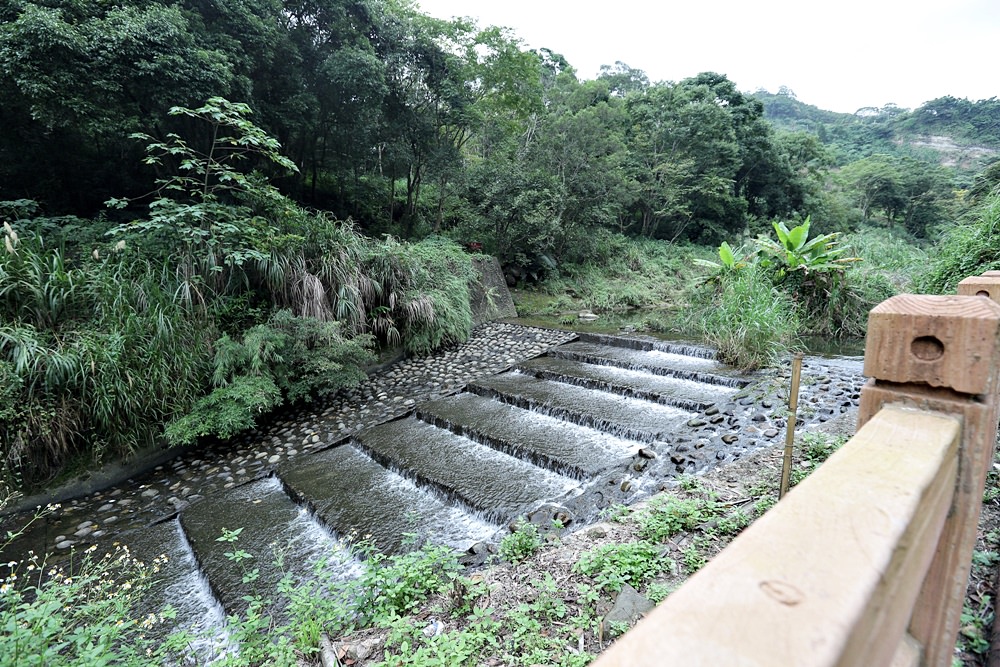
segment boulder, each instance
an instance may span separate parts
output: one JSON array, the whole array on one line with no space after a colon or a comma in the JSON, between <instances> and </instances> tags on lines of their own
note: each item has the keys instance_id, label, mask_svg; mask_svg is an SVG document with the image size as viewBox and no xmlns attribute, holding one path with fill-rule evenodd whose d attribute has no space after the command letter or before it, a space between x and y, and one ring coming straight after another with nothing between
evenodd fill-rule
<instances>
[{"instance_id":1,"label":"boulder","mask_svg":"<svg viewBox=\"0 0 1000 667\"><path fill-rule=\"evenodd\" d=\"M602 621L601 628L603 637L610 637L616 625L625 624L630 626L644 616L654 608L654 604L640 594L628 584L623 584L623 588L616 598L614 605Z\"/></svg>"}]
</instances>

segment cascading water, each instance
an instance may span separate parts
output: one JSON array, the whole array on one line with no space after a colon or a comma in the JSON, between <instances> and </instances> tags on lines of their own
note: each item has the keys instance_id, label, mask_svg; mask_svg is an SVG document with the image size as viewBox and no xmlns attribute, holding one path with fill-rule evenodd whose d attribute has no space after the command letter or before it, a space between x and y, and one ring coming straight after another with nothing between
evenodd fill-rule
<instances>
[{"instance_id":1,"label":"cascading water","mask_svg":"<svg viewBox=\"0 0 1000 667\"><path fill-rule=\"evenodd\" d=\"M475 380L461 393L416 405L404 418L364 428L348 439L335 431L321 436L288 427L277 434L288 448L293 431L311 450L277 464L278 458L250 450L221 466L199 461L187 465L186 476L168 487L180 497L180 517L128 533L153 558L161 548L170 555L165 584L150 597L150 604L171 603L194 634L206 637L193 651L201 657L226 650L224 614L243 611L247 595L274 598L278 582L286 575L299 582L314 576L312 564L323 561L327 576L339 580L357 576L364 566L352 545L358 540L383 553L405 552L412 542L430 541L466 551L480 543L498 541L510 524L524 516L589 521L611 503L632 501L629 490L660 485L663 478L713 465L750 438L773 438L778 430L739 421L756 406L735 401L748 380L714 361L707 351L657 342L587 335L507 373ZM233 473L209 489L188 489L196 465ZM78 514L38 529L34 539L50 547L59 533L78 529ZM129 501L121 496L92 511L112 517ZM630 481L649 469L657 471L648 483ZM239 473L270 476L240 484ZM282 618L281 601L269 612Z\"/></svg>"},{"instance_id":2,"label":"cascading water","mask_svg":"<svg viewBox=\"0 0 1000 667\"><path fill-rule=\"evenodd\" d=\"M544 379L551 379L592 389L607 391L689 410L702 410L726 396L737 392L737 388L709 385L701 382L654 374L608 365L595 365L554 358L539 358L519 365L520 370Z\"/></svg>"},{"instance_id":3,"label":"cascading water","mask_svg":"<svg viewBox=\"0 0 1000 667\"><path fill-rule=\"evenodd\" d=\"M744 388L748 383L748 379L728 374L732 371L716 361L657 350L645 351L635 351L628 349L615 349L588 343L578 342L567 344L551 351L549 357L594 365L607 366L694 381L705 384L736 388Z\"/></svg>"},{"instance_id":4,"label":"cascading water","mask_svg":"<svg viewBox=\"0 0 1000 667\"><path fill-rule=\"evenodd\" d=\"M417 413L418 418L433 425L528 462L532 464L581 481L589 479L610 466L620 464L635 454L640 447L639 443L587 427L567 422L558 418L507 404L471 393L466 393L446 400L429 402L421 406Z\"/></svg>"},{"instance_id":5,"label":"cascading water","mask_svg":"<svg viewBox=\"0 0 1000 667\"><path fill-rule=\"evenodd\" d=\"M573 480L537 467L516 458L411 417L377 426L358 434L357 442L379 462L394 467L422 485L437 489L447 500L461 503L497 523L506 523L548 500L562 498L580 485Z\"/></svg>"},{"instance_id":6,"label":"cascading water","mask_svg":"<svg viewBox=\"0 0 1000 667\"><path fill-rule=\"evenodd\" d=\"M356 574L358 565L347 547L314 519L306 508L300 507L288 497L277 479L267 478L231 490L216 497L212 501L193 505L181 515L181 524L201 570L205 572L214 595L229 613L240 611L247 605L244 598L258 590L273 591L285 575L297 579L308 577L313 564L323 557L331 556L326 565L337 577L346 578Z\"/></svg>"},{"instance_id":7,"label":"cascading water","mask_svg":"<svg viewBox=\"0 0 1000 667\"><path fill-rule=\"evenodd\" d=\"M464 551L476 543L490 539L499 529L498 525L446 502L437 494L383 466L352 445L341 445L316 454L310 460L310 465L289 466L279 472L282 482L293 497L309 506L321 521L341 534L371 541L378 550L387 553L403 551L410 535L415 533L419 538L450 546Z\"/></svg>"},{"instance_id":8,"label":"cascading water","mask_svg":"<svg viewBox=\"0 0 1000 667\"><path fill-rule=\"evenodd\" d=\"M617 350L636 350L645 352L652 351L666 352L677 355L686 359L697 359L714 360L716 356L715 350L695 345L656 340L618 336L607 334L581 333L579 336L580 342L591 343Z\"/></svg>"},{"instance_id":9,"label":"cascading water","mask_svg":"<svg viewBox=\"0 0 1000 667\"><path fill-rule=\"evenodd\" d=\"M517 371L475 382L467 388L469 392L537 413L548 415L567 422L609 433L618 437L646 443L656 441L693 416L694 412L645 400L546 379L540 379L526 373Z\"/></svg>"}]
</instances>

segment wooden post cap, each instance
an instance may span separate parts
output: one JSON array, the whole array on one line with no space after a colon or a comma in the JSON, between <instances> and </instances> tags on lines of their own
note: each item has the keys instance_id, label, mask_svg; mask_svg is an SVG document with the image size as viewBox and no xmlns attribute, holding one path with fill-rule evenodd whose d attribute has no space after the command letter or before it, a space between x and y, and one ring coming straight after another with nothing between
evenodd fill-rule
<instances>
[{"instance_id":1,"label":"wooden post cap","mask_svg":"<svg viewBox=\"0 0 1000 667\"><path fill-rule=\"evenodd\" d=\"M1000 305L991 300L972 296L946 296L902 294L888 299L870 311L864 363L864 375L879 380L900 383L924 384L934 387L941 387L968 394L993 394L997 389L997 370L1000 364Z\"/></svg>"},{"instance_id":2,"label":"wooden post cap","mask_svg":"<svg viewBox=\"0 0 1000 667\"><path fill-rule=\"evenodd\" d=\"M984 296L1000 303L1000 272L986 272L989 273L996 273L995 276L986 275L969 277L961 281L956 288L959 295L974 296Z\"/></svg>"},{"instance_id":3,"label":"wooden post cap","mask_svg":"<svg viewBox=\"0 0 1000 667\"><path fill-rule=\"evenodd\" d=\"M984 277L1000 277L1000 271L994 270L987 270L989 271L984 271L982 275Z\"/></svg>"}]
</instances>

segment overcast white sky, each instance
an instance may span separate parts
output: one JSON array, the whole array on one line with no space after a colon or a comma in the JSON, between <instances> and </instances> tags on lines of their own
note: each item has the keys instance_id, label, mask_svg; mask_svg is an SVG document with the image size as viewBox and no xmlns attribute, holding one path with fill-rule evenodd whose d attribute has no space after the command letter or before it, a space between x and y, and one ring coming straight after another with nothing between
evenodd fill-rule
<instances>
[{"instance_id":1,"label":"overcast white sky","mask_svg":"<svg viewBox=\"0 0 1000 667\"><path fill-rule=\"evenodd\" d=\"M725 74L744 92L764 88L775 93L782 84L793 90L799 100L829 110L852 113L859 108L893 103L910 109L944 94L976 100L1000 96L1000 0L664 0L434 0L416 0L424 13L437 17L470 16L483 25L507 26L531 48L547 48L564 55L582 79L594 79L601 65L620 61L646 72L652 81L678 81L706 70Z\"/></svg>"}]
</instances>

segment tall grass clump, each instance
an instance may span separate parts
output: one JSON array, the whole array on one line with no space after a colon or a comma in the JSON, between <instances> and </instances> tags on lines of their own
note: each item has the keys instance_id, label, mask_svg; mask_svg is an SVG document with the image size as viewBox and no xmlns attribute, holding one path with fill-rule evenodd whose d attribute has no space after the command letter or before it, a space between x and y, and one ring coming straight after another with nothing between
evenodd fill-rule
<instances>
[{"instance_id":1,"label":"tall grass clump","mask_svg":"<svg viewBox=\"0 0 1000 667\"><path fill-rule=\"evenodd\" d=\"M55 470L80 456L92 462L129 452L155 441L164 421L194 398L203 379L209 359L203 327L189 317L159 281L158 273L123 246L95 248L94 253L70 258L33 231L29 220L4 225L5 247L0 256L0 372L9 402L0 412L1 481L10 487L42 483Z\"/></svg>"},{"instance_id":2,"label":"tall grass clump","mask_svg":"<svg viewBox=\"0 0 1000 667\"><path fill-rule=\"evenodd\" d=\"M412 264L411 280L405 287L401 308L404 342L409 353L424 354L445 345L468 340L472 327L470 285L477 276L470 257L456 244L446 239L432 237L409 247L409 260Z\"/></svg>"},{"instance_id":3,"label":"tall grass clump","mask_svg":"<svg viewBox=\"0 0 1000 667\"><path fill-rule=\"evenodd\" d=\"M876 273L890 283L897 293L912 292L915 288L915 279L926 267L929 259L925 242L919 240L904 231L887 229L882 227L871 227L844 236L844 243L850 246L852 253L862 261L851 268L854 275L865 277Z\"/></svg>"},{"instance_id":4,"label":"tall grass clump","mask_svg":"<svg viewBox=\"0 0 1000 667\"><path fill-rule=\"evenodd\" d=\"M971 209L955 224L946 230L935 248L934 257L928 269L919 276L917 283L921 292L940 294L954 293L960 281L970 276L979 275L988 270L1000 270L1000 192L995 191L981 199L981 203Z\"/></svg>"},{"instance_id":5,"label":"tall grass clump","mask_svg":"<svg viewBox=\"0 0 1000 667\"><path fill-rule=\"evenodd\" d=\"M787 294L775 287L769 274L759 266L751 264L737 271L729 272L722 277L714 293L701 303L700 314L691 318L692 326L711 344L718 349L719 359L745 370L750 370L775 364L784 353L796 345L799 323L797 312L794 304Z\"/></svg>"},{"instance_id":6,"label":"tall grass clump","mask_svg":"<svg viewBox=\"0 0 1000 667\"><path fill-rule=\"evenodd\" d=\"M867 329L868 313L874 306L898 292L888 278L877 272L863 272L853 268L841 273L813 274L794 274L780 285L782 292L790 297L796 308L801 334L836 339L863 337Z\"/></svg>"}]
</instances>

